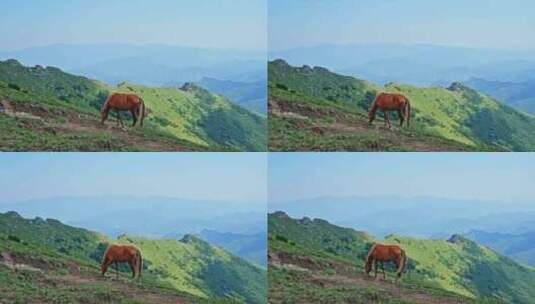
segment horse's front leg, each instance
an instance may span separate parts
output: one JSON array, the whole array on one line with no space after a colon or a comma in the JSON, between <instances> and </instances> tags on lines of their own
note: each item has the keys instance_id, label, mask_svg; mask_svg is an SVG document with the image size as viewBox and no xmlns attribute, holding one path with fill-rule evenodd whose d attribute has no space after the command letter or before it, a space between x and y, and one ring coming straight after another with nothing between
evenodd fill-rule
<instances>
[{"instance_id":1,"label":"horse's front leg","mask_svg":"<svg viewBox=\"0 0 535 304\"><path fill-rule=\"evenodd\" d=\"M123 122L122 120L121 113L118 109L116 112L118 118L117 123L118 121L118 126L121 126L119 127L124 128Z\"/></svg>"},{"instance_id":2,"label":"horse's front leg","mask_svg":"<svg viewBox=\"0 0 535 304\"><path fill-rule=\"evenodd\" d=\"M385 120L385 124L387 127L387 128L391 129L391 124L389 119L389 115L388 111L385 110L383 111Z\"/></svg>"},{"instance_id":3,"label":"horse's front leg","mask_svg":"<svg viewBox=\"0 0 535 304\"><path fill-rule=\"evenodd\" d=\"M115 262L116 277L117 280L119 277L118 264L119 263Z\"/></svg>"},{"instance_id":4,"label":"horse's front leg","mask_svg":"<svg viewBox=\"0 0 535 304\"><path fill-rule=\"evenodd\" d=\"M374 260L374 279L377 279L377 272L378 264L377 260Z\"/></svg>"},{"instance_id":5,"label":"horse's front leg","mask_svg":"<svg viewBox=\"0 0 535 304\"><path fill-rule=\"evenodd\" d=\"M381 267L383 275L383 280L386 280L386 276L384 268L384 262L381 262Z\"/></svg>"},{"instance_id":6,"label":"horse's front leg","mask_svg":"<svg viewBox=\"0 0 535 304\"><path fill-rule=\"evenodd\" d=\"M134 263L131 261L129 261L128 264L129 264L132 271L132 278L135 278L136 277L136 273Z\"/></svg>"}]
</instances>

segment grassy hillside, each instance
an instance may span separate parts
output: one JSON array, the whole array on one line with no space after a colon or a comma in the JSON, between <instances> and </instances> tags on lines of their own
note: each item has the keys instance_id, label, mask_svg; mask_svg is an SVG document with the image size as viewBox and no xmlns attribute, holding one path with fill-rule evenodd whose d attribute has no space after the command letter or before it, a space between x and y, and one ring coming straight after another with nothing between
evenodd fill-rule
<instances>
[{"instance_id":1,"label":"grassy hillside","mask_svg":"<svg viewBox=\"0 0 535 304\"><path fill-rule=\"evenodd\" d=\"M38 66L31 68L25 67L13 59L0 63L0 125L4 131L0 137L0 149L8 151L32 150L89 151L111 150L116 151L132 150L137 151L180 151L184 150L203 151L233 151L237 150L262 151L266 149L266 119L233 104L223 97L211 93L193 85L187 85L180 89L143 87L124 83L116 87L110 87L96 81L65 73L56 68L50 67L45 68ZM115 126L113 119L104 127L99 125L99 108L111 92L132 92L140 95L147 103L146 125L141 128L123 130ZM130 117L129 113L122 117Z\"/></svg>"},{"instance_id":2,"label":"grassy hillside","mask_svg":"<svg viewBox=\"0 0 535 304\"><path fill-rule=\"evenodd\" d=\"M0 281L7 283L0 290L1 297L19 300L23 303L64 303L54 301L58 297L71 300L65 303L81 302L77 293L82 289L96 299L83 303L110 303L125 296L124 303L130 303L126 299L135 299L138 295L143 299L142 303L152 303L160 300L164 303L226 302L231 303L264 303L266 295L266 271L192 236L186 236L181 241L169 240L151 240L127 236L123 236L117 240L110 240L99 234L65 225L55 220L37 218L32 220L25 219L13 212L0 215ZM130 272L126 266L120 266L121 275L119 280L114 279L114 270L110 269L107 279L99 276L100 261L108 243L133 244L143 252L144 266L141 282L129 280ZM73 288L57 288L60 281L73 281ZM28 269L32 275L25 276L18 273L19 269ZM110 300L98 301L99 297Z\"/></svg>"},{"instance_id":3,"label":"grassy hillside","mask_svg":"<svg viewBox=\"0 0 535 304\"><path fill-rule=\"evenodd\" d=\"M269 145L271 150L362 150L371 151L378 150L453 151L496 150L529 151L535 149L535 118L531 115L519 112L469 88L458 83L453 84L447 88L424 88L391 83L381 87L347 76L338 75L320 67L293 67L281 60L269 61ZM380 116L373 127L367 126L367 110L377 94L382 91L402 93L411 100L413 111L411 127L402 129L395 127L393 131L384 128ZM396 122L396 115L391 115Z\"/></svg>"},{"instance_id":4,"label":"grassy hillside","mask_svg":"<svg viewBox=\"0 0 535 304\"><path fill-rule=\"evenodd\" d=\"M535 293L530 286L535 282L535 270L520 265L508 258L457 235L447 240L430 240L409 238L391 235L379 242L398 244L405 249L409 258L408 268L402 279L401 292L397 294L391 290L392 286L389 282L373 282L363 274L364 257L375 238L364 233L336 226L319 219L293 219L281 212L269 214L269 281L275 283L270 285L270 297L274 296L279 299L303 296L309 297L311 302L319 302L326 293L344 299L353 295L362 299L360 303L375 297L378 303L428 303L434 300L443 303L529 303L535 297ZM334 282L353 282L353 289L349 286L337 289L330 286ZM415 293L428 297L423 301L414 299ZM389 278L393 278L393 270L390 266ZM324 285L317 285L317 281L324 282ZM304 280L305 286L299 281Z\"/></svg>"}]
</instances>

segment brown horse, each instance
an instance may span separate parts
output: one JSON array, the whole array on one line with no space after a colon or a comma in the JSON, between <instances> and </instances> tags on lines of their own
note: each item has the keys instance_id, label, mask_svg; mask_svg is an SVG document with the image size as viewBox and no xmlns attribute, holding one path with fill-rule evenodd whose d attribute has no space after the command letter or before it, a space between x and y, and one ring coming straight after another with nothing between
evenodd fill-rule
<instances>
[{"instance_id":1,"label":"brown horse","mask_svg":"<svg viewBox=\"0 0 535 304\"><path fill-rule=\"evenodd\" d=\"M396 282L399 280L402 274L406 267L407 261L407 257L403 249L396 245L385 245L375 243L370 249L366 258L365 268L365 272L369 275L372 269L372 263L375 268L375 278L377 278L377 265L380 261L383 274L383 279L386 279L386 275L384 269L384 262L392 262L396 265L397 269L396 276L397 274Z\"/></svg>"},{"instance_id":2,"label":"brown horse","mask_svg":"<svg viewBox=\"0 0 535 304\"><path fill-rule=\"evenodd\" d=\"M128 263L132 271L133 278L140 277L143 265L142 256L140 250L133 246L125 245L109 245L103 256L101 267L102 276L104 276L108 268L111 264L115 264L116 268L116 275L118 278L118 263Z\"/></svg>"},{"instance_id":3,"label":"brown horse","mask_svg":"<svg viewBox=\"0 0 535 304\"><path fill-rule=\"evenodd\" d=\"M406 117L407 121L407 127L410 123L411 110L411 106L408 98L403 95L394 93L380 93L376 98L372 104L369 113L369 124L371 125L375 117L377 109L381 109L383 111L385 119L385 124L388 128L392 128L391 127L389 116L389 111L397 111L400 121L400 126L401 128Z\"/></svg>"},{"instance_id":4,"label":"brown horse","mask_svg":"<svg viewBox=\"0 0 535 304\"><path fill-rule=\"evenodd\" d=\"M142 127L145 114L145 108L144 101L138 96L134 94L112 93L108 98L103 105L101 111L101 124L105 124L104 123L108 117L108 114L111 108L116 111L118 118L118 125L124 126L121 118L120 111L130 111L132 115L133 119L133 126L135 126L137 121L139 120Z\"/></svg>"}]
</instances>

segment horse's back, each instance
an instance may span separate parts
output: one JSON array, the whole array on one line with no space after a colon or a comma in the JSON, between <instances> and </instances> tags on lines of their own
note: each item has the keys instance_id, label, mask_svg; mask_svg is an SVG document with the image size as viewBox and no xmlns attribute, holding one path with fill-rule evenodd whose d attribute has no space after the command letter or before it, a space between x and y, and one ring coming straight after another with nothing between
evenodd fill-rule
<instances>
[{"instance_id":1,"label":"horse's back","mask_svg":"<svg viewBox=\"0 0 535 304\"><path fill-rule=\"evenodd\" d=\"M130 260L133 256L137 255L138 251L139 251L136 247L129 245L110 245L108 248L106 255L113 260L122 261Z\"/></svg>"},{"instance_id":2,"label":"horse's back","mask_svg":"<svg viewBox=\"0 0 535 304\"><path fill-rule=\"evenodd\" d=\"M378 95L376 99L377 106L381 108L382 109L392 110L396 110L404 107L408 100L404 95L396 93L385 93L383 92Z\"/></svg>"},{"instance_id":3,"label":"horse's back","mask_svg":"<svg viewBox=\"0 0 535 304\"><path fill-rule=\"evenodd\" d=\"M373 254L374 258L380 261L389 261L402 254L402 250L400 246L396 245L392 245L376 244Z\"/></svg>"},{"instance_id":4,"label":"horse's back","mask_svg":"<svg viewBox=\"0 0 535 304\"><path fill-rule=\"evenodd\" d=\"M115 109L122 110L130 110L138 106L141 102L140 98L136 94L120 93L113 93L110 97L108 101L108 106Z\"/></svg>"}]
</instances>

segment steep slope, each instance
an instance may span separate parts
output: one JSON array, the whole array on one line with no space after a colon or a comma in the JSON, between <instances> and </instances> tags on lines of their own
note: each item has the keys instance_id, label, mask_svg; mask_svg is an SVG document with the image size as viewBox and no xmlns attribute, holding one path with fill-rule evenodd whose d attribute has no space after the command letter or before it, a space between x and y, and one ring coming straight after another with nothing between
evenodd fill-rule
<instances>
[{"instance_id":1,"label":"steep slope","mask_svg":"<svg viewBox=\"0 0 535 304\"><path fill-rule=\"evenodd\" d=\"M205 229L200 234L201 238L214 245L220 246L234 254L241 257L250 262L254 263L263 267L267 267L266 253L267 251L267 236L265 232L258 233L250 235L246 234L230 233L226 233Z\"/></svg>"},{"instance_id":2,"label":"steep slope","mask_svg":"<svg viewBox=\"0 0 535 304\"><path fill-rule=\"evenodd\" d=\"M233 104L226 99L191 85L187 85L182 89L152 88L125 84L115 87L109 87L101 83L82 77L67 74L56 68L50 67L45 68L38 66L28 69L13 59L0 63L0 124L6 131L0 139L0 149L5 150L81 150L101 151L105 150L180 151L184 150L219 151L237 150L258 151L265 150L266 134L266 120L261 117ZM116 91L133 92L143 97L147 103L146 126L126 131L116 127L112 120L104 127L99 125L99 109L109 94Z\"/></svg>"},{"instance_id":3,"label":"steep slope","mask_svg":"<svg viewBox=\"0 0 535 304\"><path fill-rule=\"evenodd\" d=\"M223 96L243 107L253 112L263 115L267 114L267 80L262 80L254 82L241 82L215 79L215 78L204 77L197 83L202 87L206 88L210 91Z\"/></svg>"},{"instance_id":4,"label":"steep slope","mask_svg":"<svg viewBox=\"0 0 535 304\"><path fill-rule=\"evenodd\" d=\"M472 230L464 236L478 243L489 247L521 263L532 266L535 266L535 232L533 231L520 233L518 234L509 233L489 232L477 230Z\"/></svg>"},{"instance_id":5,"label":"steep slope","mask_svg":"<svg viewBox=\"0 0 535 304\"><path fill-rule=\"evenodd\" d=\"M528 113L535 114L535 80L529 80L521 82L501 81L491 81L479 78L472 78L465 82L469 86L490 96L514 108Z\"/></svg>"},{"instance_id":6,"label":"steep slope","mask_svg":"<svg viewBox=\"0 0 535 304\"><path fill-rule=\"evenodd\" d=\"M526 151L535 149L535 118L530 115L519 112L471 89L458 83L453 83L449 88L422 88L391 83L382 88L361 80L346 76L338 75L320 67L293 67L281 60L276 60L269 63L269 76L270 150L414 150L418 151L455 150L503 150ZM371 128L367 123L367 109L379 91L396 92L406 95L411 101L413 112L410 128L400 129L396 127L391 131L383 128L381 119Z\"/></svg>"},{"instance_id":7,"label":"steep slope","mask_svg":"<svg viewBox=\"0 0 535 304\"><path fill-rule=\"evenodd\" d=\"M387 282L380 284L372 282L362 272L363 259L368 249L375 240L367 234L333 225L323 220L293 219L281 212L269 214L269 277L277 283L270 285L270 295L290 297L300 294L308 295L317 302L322 296L322 292L331 293L343 298L353 295L363 298L362 303L366 302L365 298L383 296L375 301L382 303L391 303L396 299L411 303L429 303L435 301L439 303L482 303L486 301L501 303L529 303L535 295L530 287L535 281L535 270L518 265L513 261L489 249L456 235L447 241L416 239L391 235L381 242L398 244L406 250L409 261L407 272L403 277L398 293L392 292L392 286ZM353 282L358 288L345 287L339 290L332 288L333 280ZM304 286L293 279L303 277L308 286ZM314 290L322 286L328 286L323 291ZM392 278L392 272L388 276Z\"/></svg>"},{"instance_id":8,"label":"steep slope","mask_svg":"<svg viewBox=\"0 0 535 304\"><path fill-rule=\"evenodd\" d=\"M181 241L169 240L151 240L127 236L123 236L116 240L110 240L101 235L82 229L74 228L51 219L43 220L38 218L31 220L24 219L14 212L0 214L0 250L2 254L1 279L16 288L25 288L21 279L13 271L21 267L29 267L40 276L26 278L28 284L32 286L43 284L51 294L60 294L70 297L77 297L67 289L61 289L55 285L59 280L79 282L76 288L87 288L90 294L108 294L114 298L124 293L133 295L144 294L164 298L168 295L180 303L212 302L225 301L240 303L263 303L266 296L266 279L264 270L192 236L186 236ZM108 243L133 244L142 251L144 258L144 269L141 282L135 282L127 279L130 274L126 266L121 266L121 280L112 280L113 270L106 279L99 276L99 264ZM38 302L42 294L35 291L27 295L30 302ZM2 297L15 296L1 288ZM148 304L155 300L147 300Z\"/></svg>"}]
</instances>

